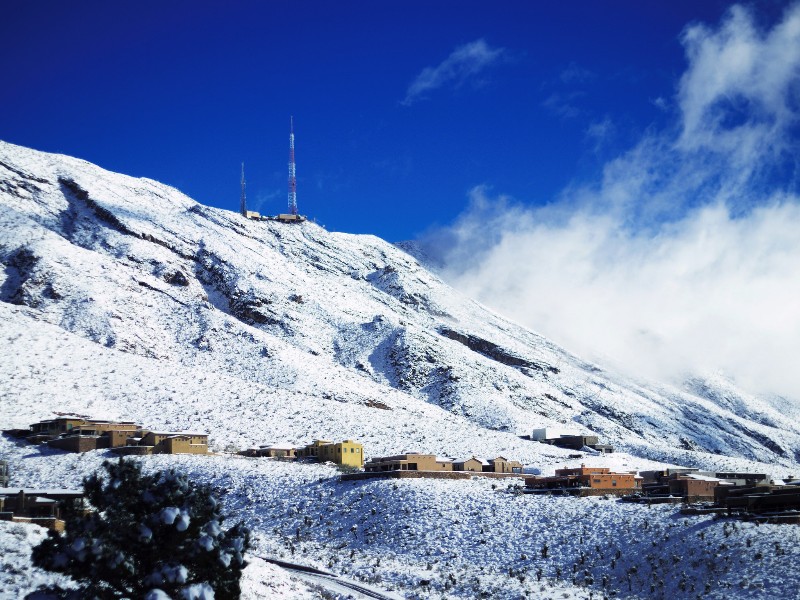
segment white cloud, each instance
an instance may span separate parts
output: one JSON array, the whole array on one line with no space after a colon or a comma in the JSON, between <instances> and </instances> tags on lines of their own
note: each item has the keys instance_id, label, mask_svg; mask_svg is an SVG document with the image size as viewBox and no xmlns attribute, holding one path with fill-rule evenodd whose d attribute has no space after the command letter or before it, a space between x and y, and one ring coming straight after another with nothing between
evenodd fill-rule
<instances>
[{"instance_id":1,"label":"white cloud","mask_svg":"<svg viewBox=\"0 0 800 600\"><path fill-rule=\"evenodd\" d=\"M677 379L690 372L722 369L747 388L800 397L800 372L796 367L800 344L800 199L788 189L797 180L798 128L800 110L800 3L787 9L782 21L767 31L760 30L747 10L734 6L717 28L693 24L682 36L689 63L677 89L677 121L669 130L648 134L633 148L606 165L600 182L567 188L549 207L529 208L480 187L472 190L470 207L451 228L430 238L428 251L438 242L448 278L467 293L588 358L614 364L633 373L650 377Z\"/></svg>"},{"instance_id":2,"label":"white cloud","mask_svg":"<svg viewBox=\"0 0 800 600\"><path fill-rule=\"evenodd\" d=\"M567 68L562 71L559 77L562 82L566 84L578 84L587 82L593 80L595 77L595 73L578 65L574 62L569 64Z\"/></svg>"},{"instance_id":3,"label":"white cloud","mask_svg":"<svg viewBox=\"0 0 800 600\"><path fill-rule=\"evenodd\" d=\"M616 133L616 128L613 122L609 116L605 116L603 120L594 122L589 125L586 130L586 136L588 140L592 142L595 153L599 151L602 147L615 137Z\"/></svg>"},{"instance_id":4,"label":"white cloud","mask_svg":"<svg viewBox=\"0 0 800 600\"><path fill-rule=\"evenodd\" d=\"M402 104L410 105L427 97L428 93L436 89L446 86L460 87L469 81L474 81L477 76L487 68L497 62L505 53L504 48L492 48L482 38L470 43L457 47L445 60L435 67L426 67L414 80L409 86Z\"/></svg>"},{"instance_id":5,"label":"white cloud","mask_svg":"<svg viewBox=\"0 0 800 600\"><path fill-rule=\"evenodd\" d=\"M542 102L542 106L559 117L565 119L572 119L580 116L585 112L577 106L575 101L586 95L578 91L566 93L554 92Z\"/></svg>"}]
</instances>

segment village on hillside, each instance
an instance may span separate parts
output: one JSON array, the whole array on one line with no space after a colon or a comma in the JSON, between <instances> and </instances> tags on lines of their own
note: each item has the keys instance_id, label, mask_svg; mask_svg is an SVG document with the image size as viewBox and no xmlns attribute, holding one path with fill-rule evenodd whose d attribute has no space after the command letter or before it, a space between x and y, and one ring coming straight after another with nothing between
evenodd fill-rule
<instances>
[{"instance_id":1,"label":"village on hillside","mask_svg":"<svg viewBox=\"0 0 800 600\"><path fill-rule=\"evenodd\" d=\"M682 514L712 513L760 522L781 523L800 523L800 479L774 480L764 473L711 472L685 467L646 471L614 472L608 467L586 466L559 468L550 476L538 475L539 469L502 456L484 459L475 456L452 458L410 451L388 456L371 456L366 460L364 445L351 439L338 442L318 439L301 446L284 443L266 444L238 451L241 457L290 461L310 461L337 465L342 481L388 478L470 479L474 477L518 480L508 485L508 490L523 494L619 497L621 501L645 504L675 503L683 505ZM171 454L216 455L208 449L208 433L198 432L150 430L132 421L99 420L77 415L61 415L29 425L28 429L5 430L3 434L24 443L41 444L65 452L108 450L117 456ZM26 489L12 486L8 463L0 460L0 520L35 523L60 532L65 528L64 516L75 510L89 510L82 491L75 489ZM570 458L582 458L585 454L600 455L613 452L611 445L600 444L597 437L554 428L534 429L529 440L576 451Z\"/></svg>"}]
</instances>

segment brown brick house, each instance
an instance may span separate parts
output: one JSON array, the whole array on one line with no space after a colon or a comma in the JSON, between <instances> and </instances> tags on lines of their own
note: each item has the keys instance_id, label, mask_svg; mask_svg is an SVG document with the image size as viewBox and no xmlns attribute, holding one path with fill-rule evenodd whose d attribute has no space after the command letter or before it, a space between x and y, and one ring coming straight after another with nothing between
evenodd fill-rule
<instances>
[{"instance_id":1,"label":"brown brick house","mask_svg":"<svg viewBox=\"0 0 800 600\"><path fill-rule=\"evenodd\" d=\"M0 488L0 520L34 523L58 531L64 531L63 513L68 508L85 509L83 492L78 490L50 489Z\"/></svg>"},{"instance_id":2,"label":"brown brick house","mask_svg":"<svg viewBox=\"0 0 800 600\"><path fill-rule=\"evenodd\" d=\"M587 467L581 464L581 467L557 469L554 476L546 477L534 477L526 478L526 487L532 490L544 491L551 490L563 490L586 494L597 493L611 493L621 495L629 494L641 490L641 484L642 478L632 473L612 473L609 468L597 467Z\"/></svg>"},{"instance_id":3,"label":"brown brick house","mask_svg":"<svg viewBox=\"0 0 800 600\"><path fill-rule=\"evenodd\" d=\"M714 498L716 488L720 483L720 479L694 474L688 475L677 475L669 479L668 483L670 495L679 496L687 500L710 500Z\"/></svg>"}]
</instances>

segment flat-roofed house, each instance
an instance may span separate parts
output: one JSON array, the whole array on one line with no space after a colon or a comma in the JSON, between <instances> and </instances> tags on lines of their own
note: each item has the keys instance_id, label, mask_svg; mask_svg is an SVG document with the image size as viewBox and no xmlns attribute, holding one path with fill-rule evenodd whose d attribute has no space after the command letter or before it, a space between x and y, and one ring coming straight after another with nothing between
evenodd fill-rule
<instances>
[{"instance_id":1,"label":"flat-roofed house","mask_svg":"<svg viewBox=\"0 0 800 600\"><path fill-rule=\"evenodd\" d=\"M488 464L483 466L483 471L491 473L504 473L508 474L515 473L522 474L523 465L519 461L509 460L499 455L497 458L487 460Z\"/></svg>"},{"instance_id":2,"label":"flat-roofed house","mask_svg":"<svg viewBox=\"0 0 800 600\"><path fill-rule=\"evenodd\" d=\"M267 457L293 459L297 458L297 454L298 448L290 444L267 444L246 452L252 456Z\"/></svg>"},{"instance_id":3,"label":"flat-roofed house","mask_svg":"<svg viewBox=\"0 0 800 600\"><path fill-rule=\"evenodd\" d=\"M297 450L295 454L299 457L314 458L321 462L332 462L339 465L360 468L364 467L364 461L363 446L359 443L352 440L346 440L336 443L325 440L315 440L310 444Z\"/></svg>"},{"instance_id":4,"label":"flat-roofed house","mask_svg":"<svg viewBox=\"0 0 800 600\"><path fill-rule=\"evenodd\" d=\"M334 443L332 441L318 439L312 441L312 443L302 447L297 450L297 456L303 458L318 458L321 447Z\"/></svg>"},{"instance_id":5,"label":"flat-roofed house","mask_svg":"<svg viewBox=\"0 0 800 600\"><path fill-rule=\"evenodd\" d=\"M526 478L526 487L536 490L590 490L605 493L613 493L621 495L632 493L641 490L642 478L634 473L615 473L604 467L588 467L581 465L582 467L557 469L554 476L548 477L536 477Z\"/></svg>"},{"instance_id":6,"label":"flat-roofed house","mask_svg":"<svg viewBox=\"0 0 800 600\"><path fill-rule=\"evenodd\" d=\"M690 500L713 499L715 495L715 489L721 483L721 479L693 473L684 475L680 474L669 479L668 483L670 495L680 496L686 500Z\"/></svg>"},{"instance_id":7,"label":"flat-roofed house","mask_svg":"<svg viewBox=\"0 0 800 600\"><path fill-rule=\"evenodd\" d=\"M164 432L148 431L143 435L139 444L141 446L152 447L152 454L208 454L208 434L203 432Z\"/></svg>"},{"instance_id":8,"label":"flat-roofed house","mask_svg":"<svg viewBox=\"0 0 800 600\"><path fill-rule=\"evenodd\" d=\"M175 454L208 454L208 434L203 432L173 432L140 430L135 437L128 438L127 445L115 448L116 452L126 455Z\"/></svg>"},{"instance_id":9,"label":"flat-roofed house","mask_svg":"<svg viewBox=\"0 0 800 600\"><path fill-rule=\"evenodd\" d=\"M563 436L571 436L578 435L578 432L561 427L545 427L532 430L531 440L543 442L547 440L557 439Z\"/></svg>"},{"instance_id":10,"label":"flat-roofed house","mask_svg":"<svg viewBox=\"0 0 800 600\"><path fill-rule=\"evenodd\" d=\"M483 472L485 466L489 466L489 463L474 456L468 459L458 459L453 462L453 470L456 471L479 472Z\"/></svg>"},{"instance_id":11,"label":"flat-roofed house","mask_svg":"<svg viewBox=\"0 0 800 600\"><path fill-rule=\"evenodd\" d=\"M409 452L404 454L384 457L378 457L370 459L364 467L366 472L409 471L454 471L454 460L449 458L441 458L431 454L422 454L414 452Z\"/></svg>"},{"instance_id":12,"label":"flat-roofed house","mask_svg":"<svg viewBox=\"0 0 800 600\"><path fill-rule=\"evenodd\" d=\"M65 526L63 519L64 512L67 508L84 509L84 494L81 490L57 489L0 488L0 520L34 523L58 531L63 531Z\"/></svg>"}]
</instances>

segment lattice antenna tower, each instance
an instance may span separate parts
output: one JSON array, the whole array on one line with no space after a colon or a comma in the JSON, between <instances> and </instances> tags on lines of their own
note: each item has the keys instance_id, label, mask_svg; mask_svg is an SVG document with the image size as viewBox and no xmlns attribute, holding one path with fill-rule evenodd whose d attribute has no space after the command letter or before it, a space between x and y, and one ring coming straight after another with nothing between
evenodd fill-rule
<instances>
[{"instance_id":1,"label":"lattice antenna tower","mask_svg":"<svg viewBox=\"0 0 800 600\"><path fill-rule=\"evenodd\" d=\"M244 171L244 163L242 163L241 178L241 186L240 209L240 213L245 217L247 212L246 205L246 185Z\"/></svg>"},{"instance_id":2,"label":"lattice antenna tower","mask_svg":"<svg viewBox=\"0 0 800 600\"><path fill-rule=\"evenodd\" d=\"M288 200L288 209L291 215L298 215L297 207L296 186L296 174L295 153L294 144L293 121L293 117L290 117L289 155Z\"/></svg>"}]
</instances>

